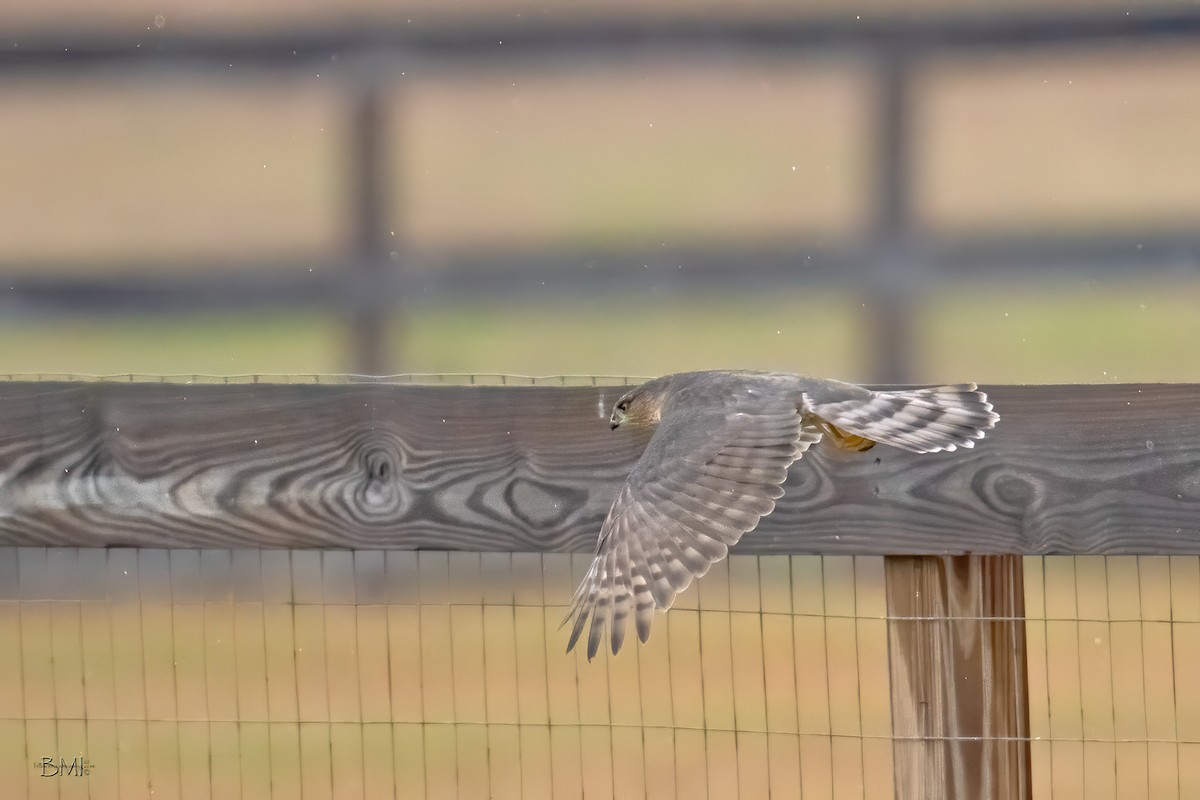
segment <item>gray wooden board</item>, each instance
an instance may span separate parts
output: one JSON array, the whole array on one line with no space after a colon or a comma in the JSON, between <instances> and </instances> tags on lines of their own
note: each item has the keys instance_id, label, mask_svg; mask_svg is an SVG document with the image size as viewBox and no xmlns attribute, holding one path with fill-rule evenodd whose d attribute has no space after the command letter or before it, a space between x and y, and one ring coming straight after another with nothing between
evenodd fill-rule
<instances>
[{"instance_id":1,"label":"gray wooden board","mask_svg":"<svg viewBox=\"0 0 1200 800\"><path fill-rule=\"evenodd\" d=\"M0 383L0 544L204 548L387 548L498 551L591 551L604 513L645 442L644 436L606 426L609 408L625 387L226 384L13 382ZM1200 385L985 386L1002 418L996 430L974 450L915 456L881 446L860 455L818 447L793 466L778 509L737 547L745 553L1200 553Z\"/></svg>"}]
</instances>

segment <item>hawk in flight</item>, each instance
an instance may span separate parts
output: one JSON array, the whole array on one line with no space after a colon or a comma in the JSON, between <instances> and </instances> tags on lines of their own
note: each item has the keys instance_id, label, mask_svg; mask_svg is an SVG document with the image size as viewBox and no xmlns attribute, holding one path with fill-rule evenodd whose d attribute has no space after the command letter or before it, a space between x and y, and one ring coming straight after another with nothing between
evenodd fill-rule
<instances>
[{"instance_id":1,"label":"hawk in flight","mask_svg":"<svg viewBox=\"0 0 1200 800\"><path fill-rule=\"evenodd\" d=\"M617 401L610 420L612 429L624 426L653 428L653 436L616 498L601 529L595 557L574 597L564 624L573 618L568 653L587 628L587 657L593 659L608 629L612 654L621 648L629 616L633 616L640 641L647 641L655 608L669 609L675 597L775 508L790 465L825 436L839 449L862 451L881 443L919 454L973 446L1000 419L974 383L903 391L874 391L854 384L782 373L710 371L666 375L632 389Z\"/></svg>"}]
</instances>

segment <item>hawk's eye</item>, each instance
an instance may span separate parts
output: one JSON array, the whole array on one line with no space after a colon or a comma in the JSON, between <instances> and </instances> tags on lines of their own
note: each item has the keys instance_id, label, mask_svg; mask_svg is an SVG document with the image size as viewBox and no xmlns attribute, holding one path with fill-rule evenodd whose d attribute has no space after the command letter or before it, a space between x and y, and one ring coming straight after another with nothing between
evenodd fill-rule
<instances>
[{"instance_id":1,"label":"hawk's eye","mask_svg":"<svg viewBox=\"0 0 1200 800\"><path fill-rule=\"evenodd\" d=\"M616 406L617 410L621 412L626 412L628 409L628 401L621 401Z\"/></svg>"}]
</instances>

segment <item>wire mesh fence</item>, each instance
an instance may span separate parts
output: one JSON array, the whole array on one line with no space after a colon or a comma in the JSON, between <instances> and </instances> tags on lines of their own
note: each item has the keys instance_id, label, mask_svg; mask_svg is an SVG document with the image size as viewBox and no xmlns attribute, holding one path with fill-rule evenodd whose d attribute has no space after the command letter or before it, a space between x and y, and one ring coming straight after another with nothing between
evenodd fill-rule
<instances>
[{"instance_id":1,"label":"wire mesh fence","mask_svg":"<svg viewBox=\"0 0 1200 800\"><path fill-rule=\"evenodd\" d=\"M1047 797L1183 798L1200 796L1200 685L1194 678L1200 659L1200 572L1196 556L1168 557L1074 557L1027 559L1026 596L1030 721L1035 784Z\"/></svg>"},{"instance_id":2,"label":"wire mesh fence","mask_svg":"<svg viewBox=\"0 0 1200 800\"><path fill-rule=\"evenodd\" d=\"M884 798L895 795L893 754L898 740L926 741L893 724L888 627L945 622L932 617L888 616L884 557L734 556L717 565L656 624L650 643L591 661L566 653L559 622L589 559L584 555L444 552L70 549L0 548L0 779L18 796L153 797L488 797L579 796ZM1034 797L1192 797L1200 790L1200 689L1190 677L1200 659L1200 560L1194 557L1026 557L1025 614ZM1021 620L987 616L978 620L980 633Z\"/></svg>"}]
</instances>

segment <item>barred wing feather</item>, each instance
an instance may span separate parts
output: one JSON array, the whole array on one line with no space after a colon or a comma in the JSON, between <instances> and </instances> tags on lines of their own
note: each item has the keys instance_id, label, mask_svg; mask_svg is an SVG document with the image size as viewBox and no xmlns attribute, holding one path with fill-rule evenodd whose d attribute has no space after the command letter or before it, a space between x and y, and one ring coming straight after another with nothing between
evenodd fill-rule
<instances>
[{"instance_id":1,"label":"barred wing feather","mask_svg":"<svg viewBox=\"0 0 1200 800\"><path fill-rule=\"evenodd\" d=\"M735 409L663 419L613 504L601 530L595 558L575 594L565 622L574 619L567 650L572 650L586 628L588 660L593 659L607 630L614 655L622 646L629 617L633 616L639 640L647 641L655 608L669 609L676 595L727 554L727 550L774 508L790 465L822 437L820 427L805 421L794 404L777 401L762 409Z\"/></svg>"},{"instance_id":2,"label":"barred wing feather","mask_svg":"<svg viewBox=\"0 0 1200 800\"><path fill-rule=\"evenodd\" d=\"M823 420L856 436L916 453L927 453L955 450L960 447L971 448L999 419L985 393L978 390L974 383L912 390L868 392L860 387L852 387L857 391L844 397L823 397L824 402L808 402L808 410Z\"/></svg>"}]
</instances>

